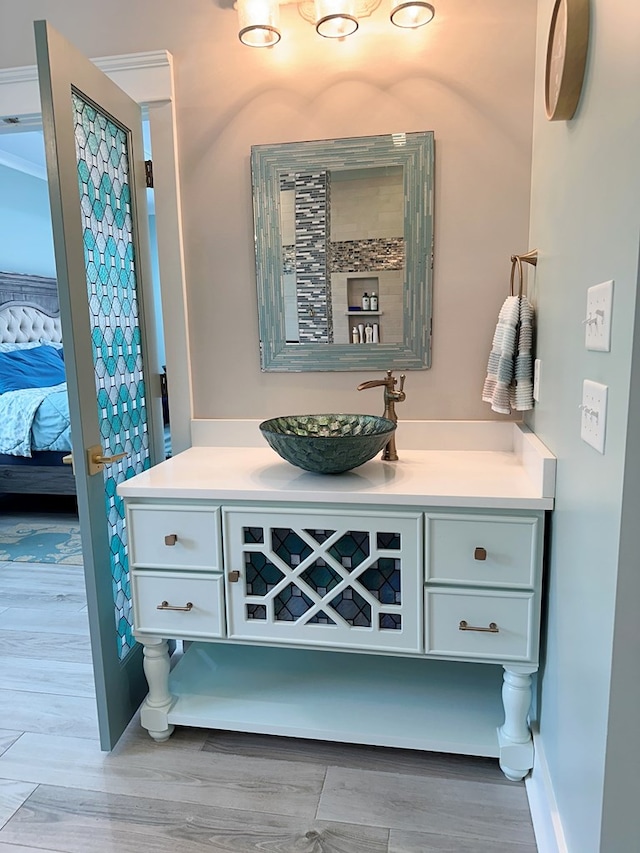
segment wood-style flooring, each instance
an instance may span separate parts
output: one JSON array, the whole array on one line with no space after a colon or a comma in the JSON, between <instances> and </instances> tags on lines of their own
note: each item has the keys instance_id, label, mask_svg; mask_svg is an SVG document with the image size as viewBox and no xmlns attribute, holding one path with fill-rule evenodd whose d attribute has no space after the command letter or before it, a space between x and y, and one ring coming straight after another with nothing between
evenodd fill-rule
<instances>
[{"instance_id":1,"label":"wood-style flooring","mask_svg":"<svg viewBox=\"0 0 640 853\"><path fill-rule=\"evenodd\" d=\"M70 566L0 563L0 853L269 853L508 853L535 853L536 847L523 783L508 783L493 760L182 728L166 744L155 744L134 719L113 753L102 753L98 745L82 568Z\"/></svg>"}]
</instances>

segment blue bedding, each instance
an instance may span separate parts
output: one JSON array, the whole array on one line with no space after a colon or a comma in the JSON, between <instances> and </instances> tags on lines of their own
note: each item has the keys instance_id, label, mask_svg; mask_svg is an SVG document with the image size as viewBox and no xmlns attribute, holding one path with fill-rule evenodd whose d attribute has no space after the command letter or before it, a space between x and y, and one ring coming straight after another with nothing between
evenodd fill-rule
<instances>
[{"instance_id":1,"label":"blue bedding","mask_svg":"<svg viewBox=\"0 0 640 853\"><path fill-rule=\"evenodd\" d=\"M51 387L27 389L7 392L0 395L0 453L11 455L30 457L33 451L40 450L71 451L71 443L68 398L65 382Z\"/></svg>"}]
</instances>

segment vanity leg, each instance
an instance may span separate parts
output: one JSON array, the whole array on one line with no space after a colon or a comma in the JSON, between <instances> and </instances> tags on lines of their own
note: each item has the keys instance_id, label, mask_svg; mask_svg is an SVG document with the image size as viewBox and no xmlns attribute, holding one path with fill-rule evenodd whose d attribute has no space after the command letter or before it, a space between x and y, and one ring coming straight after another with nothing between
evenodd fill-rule
<instances>
[{"instance_id":1,"label":"vanity leg","mask_svg":"<svg viewBox=\"0 0 640 853\"><path fill-rule=\"evenodd\" d=\"M499 764L505 776L512 781L518 781L524 778L533 766L533 743L528 718L532 695L531 686L531 675L537 671L537 667L529 666L505 665L502 692L502 698L505 715L504 724L497 730L500 753Z\"/></svg>"},{"instance_id":2,"label":"vanity leg","mask_svg":"<svg viewBox=\"0 0 640 853\"><path fill-rule=\"evenodd\" d=\"M174 726L168 724L167 715L174 701L168 689L168 683L170 668L170 660L167 641L154 637L136 637L143 645L143 667L150 691L141 706L141 725L148 730L150 736L158 742L166 741L174 731Z\"/></svg>"}]
</instances>

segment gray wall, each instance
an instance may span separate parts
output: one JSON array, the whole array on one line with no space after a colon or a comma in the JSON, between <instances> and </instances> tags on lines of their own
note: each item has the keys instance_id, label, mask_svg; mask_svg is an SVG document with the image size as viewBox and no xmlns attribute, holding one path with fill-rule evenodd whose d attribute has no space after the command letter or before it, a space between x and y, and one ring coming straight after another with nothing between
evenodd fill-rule
<instances>
[{"instance_id":1,"label":"gray wall","mask_svg":"<svg viewBox=\"0 0 640 853\"><path fill-rule=\"evenodd\" d=\"M553 518L548 573L549 601L545 667L541 685L540 733L570 853L624 853L635 848L640 834L638 768L640 761L640 739L637 733L640 645L637 625L638 589L638 428L639 424L637 363L630 397L632 354L638 362L639 332L635 320L640 230L640 17L637 5L621 0L595 0L586 80L579 111L571 122L548 122L544 116L542 71L552 0L540 0L539 9L530 242L541 250L533 292L538 311L537 355L542 359L540 401L529 420L537 434L558 457L557 499ZM615 279L612 346L610 353L588 352L583 345L587 287L606 280ZM607 384L609 397L605 454L601 455L580 440L580 402L584 378Z\"/></svg>"}]
</instances>

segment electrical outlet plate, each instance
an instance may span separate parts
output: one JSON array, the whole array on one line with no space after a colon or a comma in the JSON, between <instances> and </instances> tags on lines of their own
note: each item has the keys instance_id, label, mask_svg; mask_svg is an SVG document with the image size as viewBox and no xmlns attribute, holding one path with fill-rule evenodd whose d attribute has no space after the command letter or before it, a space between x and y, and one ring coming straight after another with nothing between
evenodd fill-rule
<instances>
[{"instance_id":1,"label":"electrical outlet plate","mask_svg":"<svg viewBox=\"0 0 640 853\"><path fill-rule=\"evenodd\" d=\"M604 454L605 433L606 425L608 386L589 380L584 380L581 410L581 438L602 454Z\"/></svg>"},{"instance_id":2,"label":"electrical outlet plate","mask_svg":"<svg viewBox=\"0 0 640 853\"><path fill-rule=\"evenodd\" d=\"M588 288L587 295L587 314L585 320L585 345L588 350L605 351L610 351L611 341L611 329L613 286L614 282L611 280Z\"/></svg>"}]
</instances>

